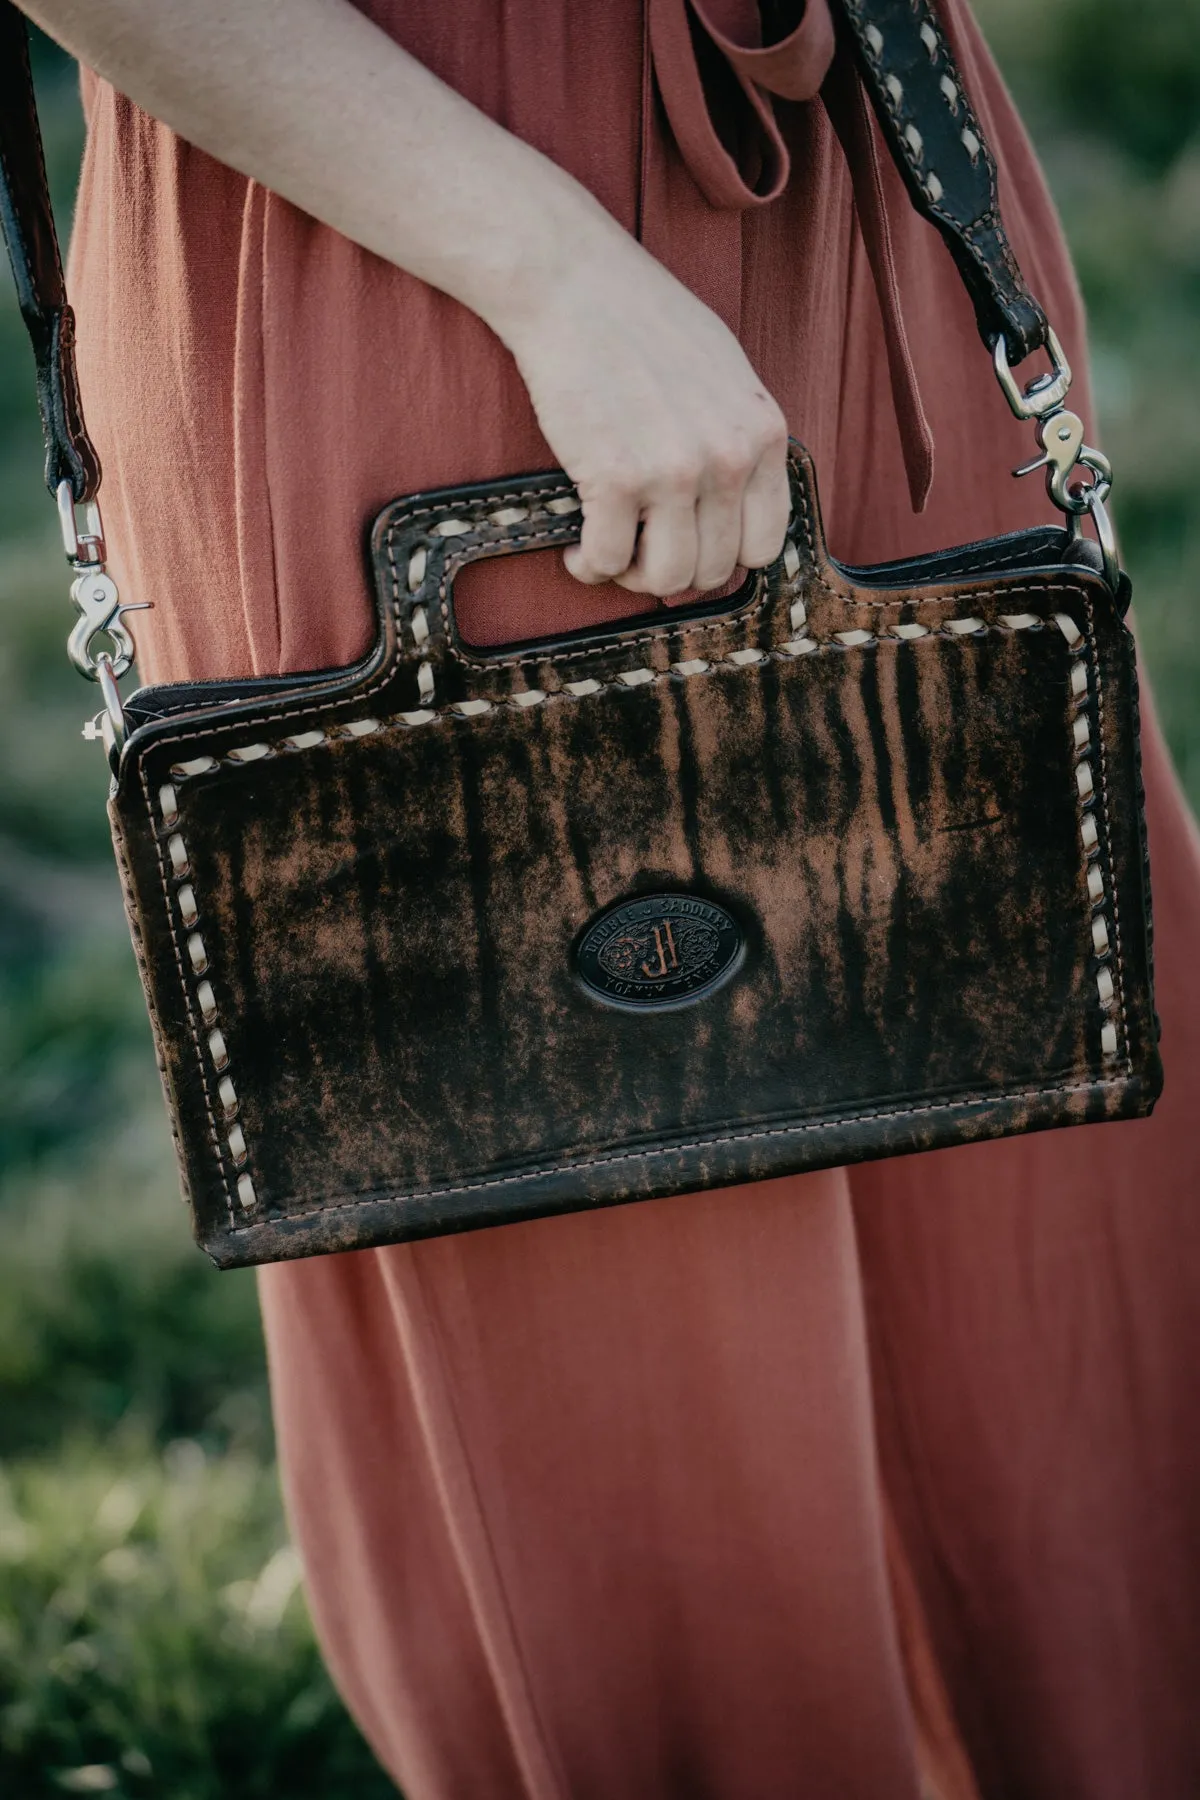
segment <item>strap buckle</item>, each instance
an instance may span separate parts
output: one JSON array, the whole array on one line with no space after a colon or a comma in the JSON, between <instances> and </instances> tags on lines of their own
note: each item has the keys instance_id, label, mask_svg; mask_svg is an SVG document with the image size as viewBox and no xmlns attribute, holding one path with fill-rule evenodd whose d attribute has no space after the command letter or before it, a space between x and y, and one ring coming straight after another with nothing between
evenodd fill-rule
<instances>
[{"instance_id":1,"label":"strap buckle","mask_svg":"<svg viewBox=\"0 0 1200 1800\"><path fill-rule=\"evenodd\" d=\"M1052 364L1051 370L1037 377L1024 389L1020 388L1010 366L1006 344L1002 333L996 337L993 350L995 372L1012 412L1020 420L1040 420L1062 408L1073 379L1069 363L1054 331L1047 325L1045 347Z\"/></svg>"}]
</instances>

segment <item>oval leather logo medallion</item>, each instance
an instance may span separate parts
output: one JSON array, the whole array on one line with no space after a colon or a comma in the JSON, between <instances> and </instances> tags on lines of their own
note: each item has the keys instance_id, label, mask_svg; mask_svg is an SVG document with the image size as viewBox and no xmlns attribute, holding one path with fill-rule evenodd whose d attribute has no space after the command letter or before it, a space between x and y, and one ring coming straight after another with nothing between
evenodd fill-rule
<instances>
[{"instance_id":1,"label":"oval leather logo medallion","mask_svg":"<svg viewBox=\"0 0 1200 1800\"><path fill-rule=\"evenodd\" d=\"M684 1005L705 997L734 972L741 959L744 939L741 930L729 912L716 903L688 894L653 894L618 903L596 918L578 941L575 956L578 973L587 987L604 1001L620 1006L641 1009Z\"/></svg>"}]
</instances>

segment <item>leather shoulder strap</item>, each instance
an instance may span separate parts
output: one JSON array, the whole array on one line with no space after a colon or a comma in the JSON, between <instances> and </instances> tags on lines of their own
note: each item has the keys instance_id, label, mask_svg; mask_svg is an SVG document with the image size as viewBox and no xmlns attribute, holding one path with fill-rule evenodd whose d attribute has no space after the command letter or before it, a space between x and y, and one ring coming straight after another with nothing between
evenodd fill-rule
<instances>
[{"instance_id":1,"label":"leather shoulder strap","mask_svg":"<svg viewBox=\"0 0 1200 1800\"><path fill-rule=\"evenodd\" d=\"M1001 336L1013 366L1047 342L1047 319L1021 275L1003 227L999 207L995 161L975 115L951 49L930 0L838 0L864 82L890 148L918 212L936 226L946 242L973 301L981 337L990 349Z\"/></svg>"},{"instance_id":2,"label":"leather shoulder strap","mask_svg":"<svg viewBox=\"0 0 1200 1800\"><path fill-rule=\"evenodd\" d=\"M73 313L67 304L62 266L49 196L43 150L34 97L25 21L11 4L0 4L0 219L14 275L21 312L32 342L36 361L38 397L46 446L46 482L53 495L65 478L77 502L93 499L100 483L100 465L83 423L75 366Z\"/></svg>"}]
</instances>

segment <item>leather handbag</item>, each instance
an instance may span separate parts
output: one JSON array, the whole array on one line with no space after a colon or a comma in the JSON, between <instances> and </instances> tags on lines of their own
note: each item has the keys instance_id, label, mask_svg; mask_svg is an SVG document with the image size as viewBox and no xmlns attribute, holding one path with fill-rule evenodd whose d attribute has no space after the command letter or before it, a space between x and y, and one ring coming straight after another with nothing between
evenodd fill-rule
<instances>
[{"instance_id":1,"label":"leather handbag","mask_svg":"<svg viewBox=\"0 0 1200 1800\"><path fill-rule=\"evenodd\" d=\"M20 19L4 9L0 211L36 358L49 465L75 579L74 661L100 681L114 843L197 1240L220 1267L344 1250L1036 1130L1148 1114L1161 1088L1129 594L1104 511L1111 472L1065 404L1071 372L1017 268L998 213L994 164L935 13L923 0L841 0L841 25L915 204L942 232L969 289L1009 405L1036 427L1046 478L1067 522L870 568L839 565L825 547L812 460L793 447L791 523L781 559L725 598L496 652L469 647L455 628L455 580L469 563L573 542L581 503L561 471L396 499L369 526L367 552L379 616L375 648L352 668L118 692L133 649L104 556L96 458L84 432ZM1022 388L1012 368L1041 347L1052 369Z\"/></svg>"}]
</instances>

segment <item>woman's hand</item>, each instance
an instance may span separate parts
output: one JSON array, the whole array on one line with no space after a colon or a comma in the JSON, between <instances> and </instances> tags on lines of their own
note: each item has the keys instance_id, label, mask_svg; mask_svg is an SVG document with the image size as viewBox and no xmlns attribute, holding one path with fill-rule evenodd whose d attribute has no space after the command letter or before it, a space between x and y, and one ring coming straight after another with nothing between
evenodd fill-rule
<instances>
[{"instance_id":1,"label":"woman's hand","mask_svg":"<svg viewBox=\"0 0 1200 1800\"><path fill-rule=\"evenodd\" d=\"M608 218L572 251L567 268L542 282L533 311L500 328L517 360L548 443L579 489L584 508L582 541L564 555L569 572L587 584L613 580L629 590L660 596L724 585L737 566L761 567L781 551L789 509L785 420L724 323Z\"/></svg>"},{"instance_id":2,"label":"woman's hand","mask_svg":"<svg viewBox=\"0 0 1200 1800\"><path fill-rule=\"evenodd\" d=\"M763 566L781 549L788 509L783 418L725 325L662 267L569 175L469 104L401 49L348 0L240 0L240 4L197 6L193 0L19 0L64 45L181 135L365 246L458 299L485 319L514 353L546 437L584 499L583 541L566 555L568 569L586 583L614 579L631 590L658 595L722 585L737 565Z\"/></svg>"}]
</instances>

